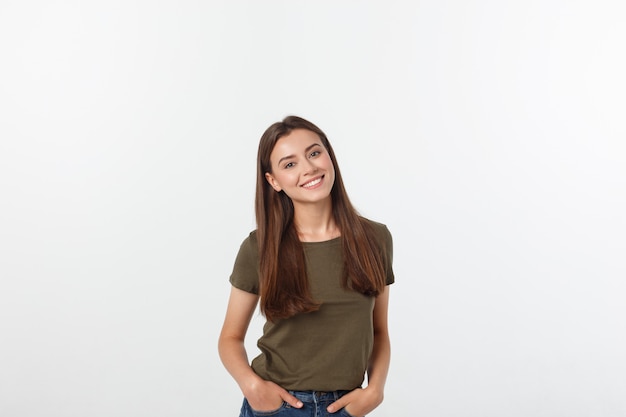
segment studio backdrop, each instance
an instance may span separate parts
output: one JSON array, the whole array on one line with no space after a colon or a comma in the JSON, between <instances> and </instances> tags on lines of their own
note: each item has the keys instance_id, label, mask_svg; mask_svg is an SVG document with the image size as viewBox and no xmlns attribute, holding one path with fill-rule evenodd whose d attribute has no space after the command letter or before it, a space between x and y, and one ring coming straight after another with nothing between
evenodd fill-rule
<instances>
[{"instance_id":1,"label":"studio backdrop","mask_svg":"<svg viewBox=\"0 0 626 417\"><path fill-rule=\"evenodd\" d=\"M307 118L324 130L333 144L351 200L363 216L386 224L393 235L395 280L390 293L391 364L384 402L371 416L490 417L617 417L626 415L626 240L626 57L626 7L623 1L458 1L18 1L0 1L0 413L4 417L177 417L237 415L243 395L217 358L217 341L230 289L228 280L240 243L255 227L254 210L256 147L264 128L292 113ZM252 359L263 318L255 314L246 345Z\"/></svg>"}]
</instances>

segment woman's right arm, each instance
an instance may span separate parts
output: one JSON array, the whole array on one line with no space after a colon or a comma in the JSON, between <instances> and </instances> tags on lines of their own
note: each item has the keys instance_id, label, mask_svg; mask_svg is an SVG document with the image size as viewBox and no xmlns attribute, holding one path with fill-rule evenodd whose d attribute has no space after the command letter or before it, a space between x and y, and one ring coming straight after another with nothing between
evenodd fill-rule
<instances>
[{"instance_id":1,"label":"woman's right arm","mask_svg":"<svg viewBox=\"0 0 626 417\"><path fill-rule=\"evenodd\" d=\"M232 287L224 322L219 339L218 348L221 359L225 367L239 385L242 390L247 386L253 384L255 380L260 379L254 372L249 365L247 354L244 345L244 341L247 330L258 301L258 296L233 287Z\"/></svg>"},{"instance_id":2,"label":"woman's right arm","mask_svg":"<svg viewBox=\"0 0 626 417\"><path fill-rule=\"evenodd\" d=\"M225 319L219 339L218 346L220 357L226 369L236 381L252 408L260 411L277 409L283 401L298 409L302 406L301 402L281 387L269 381L265 381L256 374L250 366L244 344L245 337L259 298L257 295L232 287Z\"/></svg>"}]
</instances>

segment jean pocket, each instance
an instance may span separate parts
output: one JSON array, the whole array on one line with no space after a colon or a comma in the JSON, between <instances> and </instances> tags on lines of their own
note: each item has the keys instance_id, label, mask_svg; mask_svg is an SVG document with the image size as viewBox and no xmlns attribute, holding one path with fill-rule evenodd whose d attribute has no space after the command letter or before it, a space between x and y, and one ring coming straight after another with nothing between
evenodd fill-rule
<instances>
[{"instance_id":1,"label":"jean pocket","mask_svg":"<svg viewBox=\"0 0 626 417\"><path fill-rule=\"evenodd\" d=\"M354 417L356 416L352 416L348 411L346 411L345 407L340 410L341 416L346 417Z\"/></svg>"},{"instance_id":2,"label":"jean pocket","mask_svg":"<svg viewBox=\"0 0 626 417\"><path fill-rule=\"evenodd\" d=\"M281 405L276 409L268 411L258 411L252 408L248 402L248 406L253 416L263 417L264 416L272 416L276 415L285 409L287 405L287 403L283 401Z\"/></svg>"}]
</instances>

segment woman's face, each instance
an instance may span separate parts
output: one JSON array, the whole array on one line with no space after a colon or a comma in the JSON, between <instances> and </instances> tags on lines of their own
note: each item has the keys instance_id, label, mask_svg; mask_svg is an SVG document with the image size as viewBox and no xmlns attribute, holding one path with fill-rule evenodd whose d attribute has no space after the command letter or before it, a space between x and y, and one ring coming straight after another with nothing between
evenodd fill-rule
<instances>
[{"instance_id":1,"label":"woman's face","mask_svg":"<svg viewBox=\"0 0 626 417\"><path fill-rule=\"evenodd\" d=\"M293 201L294 205L316 203L329 199L335 178L335 170L329 155L317 133L304 129L295 129L289 134L279 139L276 143L270 156L270 160L272 172L264 174L267 180L276 191L284 191Z\"/></svg>"}]
</instances>

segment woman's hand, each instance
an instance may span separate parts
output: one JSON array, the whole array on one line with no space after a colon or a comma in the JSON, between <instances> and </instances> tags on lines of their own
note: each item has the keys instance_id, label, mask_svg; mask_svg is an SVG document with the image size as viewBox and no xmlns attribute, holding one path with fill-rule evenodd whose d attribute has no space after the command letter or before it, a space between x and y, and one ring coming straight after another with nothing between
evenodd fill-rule
<instances>
[{"instance_id":1,"label":"woman's hand","mask_svg":"<svg viewBox=\"0 0 626 417\"><path fill-rule=\"evenodd\" d=\"M345 395L327 407L327 411L330 413L334 413L345 407L345 410L351 415L355 417L365 416L383 402L383 392L374 388L367 387L363 389L358 388Z\"/></svg>"},{"instance_id":2,"label":"woman's hand","mask_svg":"<svg viewBox=\"0 0 626 417\"><path fill-rule=\"evenodd\" d=\"M283 401L295 408L301 408L303 403L280 386L270 381L260 380L245 389L244 394L251 408L257 411L271 411L276 410L281 407Z\"/></svg>"},{"instance_id":3,"label":"woman's hand","mask_svg":"<svg viewBox=\"0 0 626 417\"><path fill-rule=\"evenodd\" d=\"M302 408L302 403L277 384L261 379L250 366L244 344L245 336L252 316L258 301L258 296L236 288L232 287L226 315L218 343L220 357L229 373L234 377L251 407L258 411L269 411L278 409L284 401L296 408Z\"/></svg>"},{"instance_id":4,"label":"woman's hand","mask_svg":"<svg viewBox=\"0 0 626 417\"><path fill-rule=\"evenodd\" d=\"M349 414L355 417L360 417L370 412L382 403L384 394L384 386L389 366L390 356L390 346L387 321L389 292L387 285L384 292L377 297L373 312L374 330L374 344L367 372L368 378L368 384L366 388L362 389L356 389L347 394L327 407L328 412L334 413L345 407L345 411Z\"/></svg>"}]
</instances>

